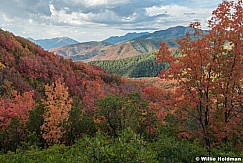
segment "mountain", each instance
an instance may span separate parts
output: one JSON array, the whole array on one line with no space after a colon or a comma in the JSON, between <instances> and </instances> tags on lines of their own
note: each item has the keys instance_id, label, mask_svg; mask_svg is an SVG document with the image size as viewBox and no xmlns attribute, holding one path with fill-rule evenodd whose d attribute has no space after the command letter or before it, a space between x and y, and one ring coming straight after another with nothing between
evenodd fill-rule
<instances>
[{"instance_id":1,"label":"mountain","mask_svg":"<svg viewBox=\"0 0 243 163\"><path fill-rule=\"evenodd\" d=\"M89 59L85 60L85 62L93 61L108 60L114 60L131 57L136 56L137 56L143 53L152 52L158 49L159 47L158 43L157 45L153 40L139 40L135 41L130 41L114 45L110 45L101 49L100 53Z\"/></svg>"},{"instance_id":2,"label":"mountain","mask_svg":"<svg viewBox=\"0 0 243 163\"><path fill-rule=\"evenodd\" d=\"M162 40L167 42L171 47L173 47L177 46L176 39L184 37L188 31L191 34L193 34L193 29L189 27L179 26L175 26L177 27L172 27L165 30L159 30L152 33L145 32L139 33L133 32L135 33L127 33L126 35L122 36L112 36L102 41L107 42L112 44L116 44L128 41L135 40L142 40L147 39L159 42Z\"/></svg>"},{"instance_id":3,"label":"mountain","mask_svg":"<svg viewBox=\"0 0 243 163\"><path fill-rule=\"evenodd\" d=\"M32 38L27 38L31 41L39 45L46 50L47 50L63 46L65 46L74 44L78 44L79 42L68 37L55 37L57 38L46 39L42 39L36 40Z\"/></svg>"},{"instance_id":4,"label":"mountain","mask_svg":"<svg viewBox=\"0 0 243 163\"><path fill-rule=\"evenodd\" d=\"M135 41L130 41L114 45L104 42L89 42L72 45L67 46L49 50L54 53L65 57L69 57L74 60L79 61L81 60L87 62L91 61L104 60L113 60L130 57L140 55L138 54L154 51L158 49L159 48L159 44L158 43L153 41L154 40L133 40Z\"/></svg>"},{"instance_id":5,"label":"mountain","mask_svg":"<svg viewBox=\"0 0 243 163\"><path fill-rule=\"evenodd\" d=\"M193 38L193 36L194 30L192 28L188 27L180 26L175 26L177 27L172 27L165 30L162 30L156 31L152 33L135 38L134 40L152 40L158 42L158 43L162 41L167 42L167 44L171 47L176 47L179 45L176 42L177 39L185 37L187 32L189 32Z\"/></svg>"},{"instance_id":6,"label":"mountain","mask_svg":"<svg viewBox=\"0 0 243 163\"><path fill-rule=\"evenodd\" d=\"M132 32L134 33L127 33L126 35L122 36L112 36L102 41L105 42L112 44L116 44L121 43L131 40L132 40L145 35L149 34L148 32L144 32L140 33Z\"/></svg>"},{"instance_id":7,"label":"mountain","mask_svg":"<svg viewBox=\"0 0 243 163\"><path fill-rule=\"evenodd\" d=\"M102 53L102 49L110 45L110 44L105 42L101 42L91 41L92 42L87 42L71 45L61 47L52 49L50 51L55 53L56 54L60 55L66 58L70 58L76 61L82 60L86 60L91 58L99 54L100 53Z\"/></svg>"},{"instance_id":8,"label":"mountain","mask_svg":"<svg viewBox=\"0 0 243 163\"><path fill-rule=\"evenodd\" d=\"M131 35L138 36L139 34L143 35L132 39L124 42L118 43L118 42L114 45L110 43L116 43L114 42L108 43L104 41L100 42L89 42L66 46L53 49L49 50L57 54L65 57L69 57L76 61L82 61L86 62L104 60L113 60L130 57L136 56L144 53L156 51L160 48L160 42L163 41L167 43L171 47L178 47L176 40L179 38L185 37L187 32L189 32L193 39L193 29L189 27L177 26L178 27L173 27L165 30L161 30L150 33L139 33L127 34L127 36L133 36ZM117 38L116 42L120 37L115 36L110 38ZM125 38L126 34L124 37L122 36L121 38ZM126 37L127 40L130 37Z\"/></svg>"}]
</instances>

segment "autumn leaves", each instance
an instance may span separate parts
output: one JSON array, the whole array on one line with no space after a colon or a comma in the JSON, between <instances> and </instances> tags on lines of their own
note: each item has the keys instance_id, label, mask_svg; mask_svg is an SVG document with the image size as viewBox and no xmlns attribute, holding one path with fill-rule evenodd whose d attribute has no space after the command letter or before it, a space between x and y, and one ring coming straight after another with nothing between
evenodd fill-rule
<instances>
[{"instance_id":1,"label":"autumn leaves","mask_svg":"<svg viewBox=\"0 0 243 163\"><path fill-rule=\"evenodd\" d=\"M72 101L69 97L68 91L64 84L62 84L60 79L53 83L49 86L50 85L45 85L45 90L46 100L43 100L43 102L45 109L43 117L44 117L44 123L41 127L43 139L44 138L48 144L55 144L60 143L62 137L65 131L65 127L67 127L67 122L69 117L69 113L72 107L71 105Z\"/></svg>"},{"instance_id":2,"label":"autumn leaves","mask_svg":"<svg viewBox=\"0 0 243 163\"><path fill-rule=\"evenodd\" d=\"M181 131L186 138L193 137L202 141L209 150L215 145L225 144L229 143L242 149L242 136L243 134L241 129L243 125L243 107L242 103L243 99L243 93L242 95L243 85L242 81L243 75L243 25L243 2L239 0L236 4L234 1L223 1L215 11L213 11L213 15L209 23L210 30L206 33L200 32L200 22L190 24L195 30L195 35L199 38L193 41L189 34L184 38L179 40L181 56L172 56L165 43L161 43L161 48L157 54L158 62L166 62L170 64L170 68L166 71L161 72L161 78L177 80L179 84L173 98L168 100L167 104L170 104L170 108L177 111L177 115L181 121ZM228 43L229 48L225 48ZM188 125L189 122L194 125Z\"/></svg>"}]
</instances>

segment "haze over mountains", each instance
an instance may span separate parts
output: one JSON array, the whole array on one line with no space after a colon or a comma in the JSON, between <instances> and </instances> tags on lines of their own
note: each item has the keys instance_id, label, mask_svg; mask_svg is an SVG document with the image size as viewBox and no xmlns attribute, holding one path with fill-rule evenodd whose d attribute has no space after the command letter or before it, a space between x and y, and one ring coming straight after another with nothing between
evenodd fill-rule
<instances>
[{"instance_id":1,"label":"haze over mountains","mask_svg":"<svg viewBox=\"0 0 243 163\"><path fill-rule=\"evenodd\" d=\"M68 37L60 37L48 39L40 39L36 40L32 38L29 37L28 39L33 42L42 47L43 49L48 50L59 47L73 44L78 44L79 42L75 40Z\"/></svg>"},{"instance_id":2,"label":"haze over mountains","mask_svg":"<svg viewBox=\"0 0 243 163\"><path fill-rule=\"evenodd\" d=\"M185 36L187 32L193 35L193 31L190 27L176 26L178 27L173 27L165 30L161 30L150 33L129 33L123 36L113 36L106 39L100 42L93 42L95 41L89 42L81 43L73 45L69 45L52 49L50 50L56 54L73 59L75 61L82 61L87 62L91 61L108 60L113 60L131 57L139 55L143 53L152 52L158 50L160 46L160 41L165 41L171 47L178 47L176 40Z\"/></svg>"}]
</instances>

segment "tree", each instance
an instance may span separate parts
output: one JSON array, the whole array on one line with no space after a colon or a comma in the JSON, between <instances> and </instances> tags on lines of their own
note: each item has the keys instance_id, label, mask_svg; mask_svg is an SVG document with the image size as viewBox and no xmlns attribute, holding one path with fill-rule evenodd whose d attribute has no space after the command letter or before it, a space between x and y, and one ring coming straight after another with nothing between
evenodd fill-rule
<instances>
[{"instance_id":1,"label":"tree","mask_svg":"<svg viewBox=\"0 0 243 163\"><path fill-rule=\"evenodd\" d=\"M27 120L28 122L29 115L29 111L30 111L36 107L35 102L33 98L34 93L33 91L22 93L24 94L20 95L15 91L13 92L14 100L12 102L12 106L13 112L17 115L15 116L19 119L20 123L24 125L25 127Z\"/></svg>"},{"instance_id":2,"label":"tree","mask_svg":"<svg viewBox=\"0 0 243 163\"><path fill-rule=\"evenodd\" d=\"M84 81L85 85L84 83L85 91L83 93L82 99L82 103L85 107L85 111L86 109L89 110L94 110L96 109L95 104L96 100L103 97L104 95L104 91L101 86L101 81Z\"/></svg>"},{"instance_id":3,"label":"tree","mask_svg":"<svg viewBox=\"0 0 243 163\"><path fill-rule=\"evenodd\" d=\"M45 85L45 90L46 100L42 100L45 107L44 114L44 123L41 127L42 132L42 136L46 141L49 144L55 144L60 142L62 137L65 132L65 127L67 123L69 116L69 112L71 109L71 103L72 101L70 97L69 99L68 89L62 84L60 79L50 85Z\"/></svg>"},{"instance_id":4,"label":"tree","mask_svg":"<svg viewBox=\"0 0 243 163\"><path fill-rule=\"evenodd\" d=\"M72 99L72 108L70 112L69 111L68 129L64 136L65 136L66 144L71 145L77 140L81 138L84 135L89 135L93 136L97 132L95 124L93 119L94 117L94 113L93 111L88 109L84 109L80 101L81 101L79 97L77 96L73 96Z\"/></svg>"},{"instance_id":5,"label":"tree","mask_svg":"<svg viewBox=\"0 0 243 163\"><path fill-rule=\"evenodd\" d=\"M98 111L97 109L97 114L98 116L95 121L98 124L105 124L103 125L102 126L102 130L108 131L108 133L114 137L117 137L118 135L118 130L120 130L122 126L121 125L121 114L125 101L121 98L117 96L114 96L110 95L102 99L100 99L97 103L97 104L99 107Z\"/></svg>"},{"instance_id":6,"label":"tree","mask_svg":"<svg viewBox=\"0 0 243 163\"><path fill-rule=\"evenodd\" d=\"M0 144L2 144L0 147L1 148L16 150L17 146L20 145L21 140L22 141L26 139L27 134L26 130L27 132L26 122L28 121L29 117L29 112L33 109L34 109L36 105L33 96L34 91L26 92L21 95L16 91L12 91L11 98L3 97L0 98L0 132L4 135L0 140Z\"/></svg>"},{"instance_id":7,"label":"tree","mask_svg":"<svg viewBox=\"0 0 243 163\"><path fill-rule=\"evenodd\" d=\"M170 106L177 114L178 118L181 122L181 135L188 138L194 136L203 141L208 150L214 145L225 143L233 143L242 149L242 139L243 133L241 129L243 126L243 107L242 103L243 97L242 91L243 87L243 34L243 4L242 0L238 0L238 2L230 1L223 1L213 13L211 20L208 22L210 30L204 33L200 28L200 22L195 22L190 25L195 31L196 40L192 40L189 34L183 39L178 40L180 47L181 55L175 56L171 55L167 45L162 42L157 57L158 62L167 62L170 66L168 70L161 71L160 78L175 79L178 83L174 97L170 102Z\"/></svg>"},{"instance_id":8,"label":"tree","mask_svg":"<svg viewBox=\"0 0 243 163\"><path fill-rule=\"evenodd\" d=\"M29 111L35 108L35 102L33 98L34 91L26 92L21 95L16 91L13 91L11 96L13 97L11 98L2 97L0 100L0 129L4 129L8 126L10 122L13 117L17 117L17 118L24 127L29 117Z\"/></svg>"},{"instance_id":9,"label":"tree","mask_svg":"<svg viewBox=\"0 0 243 163\"><path fill-rule=\"evenodd\" d=\"M133 130L141 135L146 133L146 129L147 129L153 125L154 119L154 115L149 109L147 101L143 100L138 93L133 92L127 95L120 96L116 96L110 95L98 100L97 104L99 108L98 108L96 112L97 114L95 121L100 127L103 131L107 131L108 133L114 137L117 137L121 132L130 127Z\"/></svg>"},{"instance_id":10,"label":"tree","mask_svg":"<svg viewBox=\"0 0 243 163\"><path fill-rule=\"evenodd\" d=\"M8 98L1 98L0 101L0 129L2 130L6 129L6 127L10 124L11 120L15 115L15 114L12 109L10 105L12 101Z\"/></svg>"}]
</instances>

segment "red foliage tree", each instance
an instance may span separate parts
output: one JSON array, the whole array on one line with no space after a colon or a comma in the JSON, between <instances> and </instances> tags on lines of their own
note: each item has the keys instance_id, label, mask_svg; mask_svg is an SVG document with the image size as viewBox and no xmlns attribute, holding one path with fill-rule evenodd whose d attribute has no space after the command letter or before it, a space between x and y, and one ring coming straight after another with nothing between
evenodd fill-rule
<instances>
[{"instance_id":1,"label":"red foliage tree","mask_svg":"<svg viewBox=\"0 0 243 163\"><path fill-rule=\"evenodd\" d=\"M98 81L86 81L85 84L85 89L84 94L82 98L82 104L86 107L84 108L90 110L94 110L96 109L95 102L99 99L103 97L104 97L104 91L101 86L101 83Z\"/></svg>"},{"instance_id":2,"label":"red foliage tree","mask_svg":"<svg viewBox=\"0 0 243 163\"><path fill-rule=\"evenodd\" d=\"M166 62L170 65L169 69L161 72L161 77L168 79L176 79L179 85L170 104L171 109L175 110L181 122L181 132L183 136L194 136L204 141L205 145L209 150L215 144L227 143L228 142L238 144L242 149L242 138L243 134L242 130L243 124L242 117L243 119L243 96L242 92L243 86L243 34L243 2L240 0L238 2L230 1L223 1L214 12L209 24L210 30L205 33L201 31L199 22L192 23L191 26L195 31L195 35L199 39L192 40L189 34L184 38L179 40L180 49L181 55L177 56L172 56L166 44L162 42L160 50L157 54L157 58L159 62Z\"/></svg>"},{"instance_id":3,"label":"red foliage tree","mask_svg":"<svg viewBox=\"0 0 243 163\"><path fill-rule=\"evenodd\" d=\"M164 120L168 112L165 107L166 106L168 106L164 103L167 102L169 98L170 99L172 98L171 95L171 91L165 90L164 87L158 86L149 86L144 88L143 92L146 98L150 102L149 106L150 110L154 111L159 121L159 123L164 123Z\"/></svg>"},{"instance_id":4,"label":"red foliage tree","mask_svg":"<svg viewBox=\"0 0 243 163\"><path fill-rule=\"evenodd\" d=\"M35 102L33 98L33 91L27 92L21 95L15 91L13 91L12 98L4 98L4 97L0 99L0 127L1 129L5 129L9 124L13 117L17 117L22 125L25 126L27 121L29 117L29 111L35 108L36 105Z\"/></svg>"},{"instance_id":5,"label":"red foliage tree","mask_svg":"<svg viewBox=\"0 0 243 163\"><path fill-rule=\"evenodd\" d=\"M25 125L28 119L29 115L29 111L35 108L35 102L33 98L34 93L33 91L22 93L24 94L20 95L15 91L13 94L14 98L11 105L12 105L13 112L14 112L21 123Z\"/></svg>"},{"instance_id":6,"label":"red foliage tree","mask_svg":"<svg viewBox=\"0 0 243 163\"><path fill-rule=\"evenodd\" d=\"M11 100L8 98L5 99L1 98L0 101L0 129L4 129L9 125L12 118L16 115L13 111L10 105L11 104Z\"/></svg>"}]
</instances>

